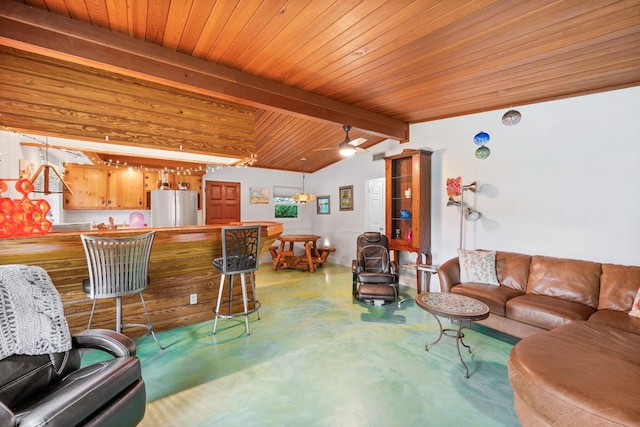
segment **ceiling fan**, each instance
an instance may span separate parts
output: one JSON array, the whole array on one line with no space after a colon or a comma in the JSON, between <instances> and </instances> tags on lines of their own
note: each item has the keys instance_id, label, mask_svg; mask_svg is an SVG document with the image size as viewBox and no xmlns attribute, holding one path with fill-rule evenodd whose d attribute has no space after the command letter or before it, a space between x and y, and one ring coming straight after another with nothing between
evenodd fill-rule
<instances>
[{"instance_id":1,"label":"ceiling fan","mask_svg":"<svg viewBox=\"0 0 640 427\"><path fill-rule=\"evenodd\" d=\"M365 138L358 138L351 140L349 136L349 132L351 129L351 125L344 125L343 128L345 132L345 139L339 145L339 151L342 156L346 157L351 156L357 152L367 152L367 150L358 146L368 140ZM312 151L332 150L335 148L319 148Z\"/></svg>"}]
</instances>

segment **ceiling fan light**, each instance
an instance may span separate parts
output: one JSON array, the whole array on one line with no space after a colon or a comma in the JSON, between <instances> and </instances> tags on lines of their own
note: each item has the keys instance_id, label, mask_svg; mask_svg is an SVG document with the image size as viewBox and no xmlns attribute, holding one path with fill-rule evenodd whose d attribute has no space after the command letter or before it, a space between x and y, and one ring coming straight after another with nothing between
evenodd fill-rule
<instances>
[{"instance_id":1,"label":"ceiling fan light","mask_svg":"<svg viewBox=\"0 0 640 427\"><path fill-rule=\"evenodd\" d=\"M343 141L339 146L339 151L342 156L347 157L354 155L356 151L356 149L346 141Z\"/></svg>"}]
</instances>

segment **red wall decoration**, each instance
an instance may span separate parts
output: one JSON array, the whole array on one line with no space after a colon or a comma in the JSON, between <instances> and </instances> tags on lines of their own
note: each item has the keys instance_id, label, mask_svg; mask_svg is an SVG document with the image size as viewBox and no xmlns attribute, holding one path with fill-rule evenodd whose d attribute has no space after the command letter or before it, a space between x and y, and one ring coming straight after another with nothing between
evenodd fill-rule
<instances>
[{"instance_id":1,"label":"red wall decoration","mask_svg":"<svg viewBox=\"0 0 640 427\"><path fill-rule=\"evenodd\" d=\"M40 235L45 234L50 231L52 223L46 217L50 209L49 203L43 199L29 199L28 194L32 192L34 188L32 182L27 179L0 179L0 238L20 236ZM22 196L22 198L14 199L2 196L8 189L8 182L16 181L15 188Z\"/></svg>"}]
</instances>

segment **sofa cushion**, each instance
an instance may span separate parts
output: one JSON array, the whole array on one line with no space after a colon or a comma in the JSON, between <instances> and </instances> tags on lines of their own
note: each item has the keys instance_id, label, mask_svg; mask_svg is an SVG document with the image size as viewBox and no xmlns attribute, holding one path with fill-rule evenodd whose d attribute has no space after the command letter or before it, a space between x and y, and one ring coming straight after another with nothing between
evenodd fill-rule
<instances>
[{"instance_id":1,"label":"sofa cushion","mask_svg":"<svg viewBox=\"0 0 640 427\"><path fill-rule=\"evenodd\" d=\"M485 251L481 250L475 251L471 250L459 249L458 252L460 268L460 279L461 283L473 282L499 286L499 283L496 274L496 270L495 251Z\"/></svg>"},{"instance_id":2,"label":"sofa cushion","mask_svg":"<svg viewBox=\"0 0 640 427\"><path fill-rule=\"evenodd\" d=\"M522 254L507 252L496 252L496 271L499 283L504 286L524 292L526 291L528 277L531 260L531 256Z\"/></svg>"},{"instance_id":3,"label":"sofa cushion","mask_svg":"<svg viewBox=\"0 0 640 427\"><path fill-rule=\"evenodd\" d=\"M640 286L640 267L611 264L602 264L602 270L598 309L615 310L629 312L635 296Z\"/></svg>"},{"instance_id":4,"label":"sofa cushion","mask_svg":"<svg viewBox=\"0 0 640 427\"><path fill-rule=\"evenodd\" d=\"M471 297L484 302L489 307L490 312L501 316L505 316L505 307L508 300L517 296L523 295L523 292L503 286L495 286L477 283L465 283L454 286L451 290L451 292Z\"/></svg>"},{"instance_id":5,"label":"sofa cushion","mask_svg":"<svg viewBox=\"0 0 640 427\"><path fill-rule=\"evenodd\" d=\"M583 304L595 309L598 305L601 269L601 264L588 261L556 258L543 256L533 256L532 258L526 292L528 294L543 295Z\"/></svg>"},{"instance_id":6,"label":"sofa cushion","mask_svg":"<svg viewBox=\"0 0 640 427\"><path fill-rule=\"evenodd\" d=\"M565 325L574 321L587 320L595 309L583 304L554 297L542 295L528 294L513 298L507 301L506 306L506 317L542 328L548 330Z\"/></svg>"},{"instance_id":7,"label":"sofa cushion","mask_svg":"<svg viewBox=\"0 0 640 427\"><path fill-rule=\"evenodd\" d=\"M640 377L640 336L619 331L606 326L584 322L576 322L560 328L528 337L515 345L511 352L508 365L509 376L514 392L514 402L519 419L523 425L609 426L636 425L640 419L640 395L637 391L637 381L632 380Z\"/></svg>"},{"instance_id":8,"label":"sofa cushion","mask_svg":"<svg viewBox=\"0 0 640 427\"><path fill-rule=\"evenodd\" d=\"M587 320L592 323L602 324L624 331L634 333L640 336L640 318L636 318L628 315L628 313L615 310L598 310L591 315Z\"/></svg>"},{"instance_id":9,"label":"sofa cushion","mask_svg":"<svg viewBox=\"0 0 640 427\"><path fill-rule=\"evenodd\" d=\"M640 289L639 289L633 301L631 309L628 314L633 317L640 318Z\"/></svg>"}]
</instances>

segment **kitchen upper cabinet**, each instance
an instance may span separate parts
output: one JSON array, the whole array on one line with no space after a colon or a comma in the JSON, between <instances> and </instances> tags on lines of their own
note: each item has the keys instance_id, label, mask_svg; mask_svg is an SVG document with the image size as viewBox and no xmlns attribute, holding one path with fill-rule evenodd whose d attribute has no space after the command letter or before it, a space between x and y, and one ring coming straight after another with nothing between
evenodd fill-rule
<instances>
[{"instance_id":1,"label":"kitchen upper cabinet","mask_svg":"<svg viewBox=\"0 0 640 427\"><path fill-rule=\"evenodd\" d=\"M144 172L131 169L123 168L109 171L108 190L109 197L108 202L108 208L113 209L145 209L144 200L145 196L144 183Z\"/></svg>"},{"instance_id":2,"label":"kitchen upper cabinet","mask_svg":"<svg viewBox=\"0 0 640 427\"><path fill-rule=\"evenodd\" d=\"M144 177L142 172L126 168L120 169L109 169L98 166L76 165L67 165L65 171L65 179L74 194L64 194L64 209L144 209Z\"/></svg>"},{"instance_id":3,"label":"kitchen upper cabinet","mask_svg":"<svg viewBox=\"0 0 640 427\"><path fill-rule=\"evenodd\" d=\"M200 192L202 191L202 175L179 175L175 177L175 179L177 188L179 189L186 186L188 190Z\"/></svg>"},{"instance_id":4,"label":"kitchen upper cabinet","mask_svg":"<svg viewBox=\"0 0 640 427\"><path fill-rule=\"evenodd\" d=\"M93 166L68 165L65 170L65 174L64 178L74 194L64 193L64 209L108 209L108 173L105 169Z\"/></svg>"}]
</instances>

